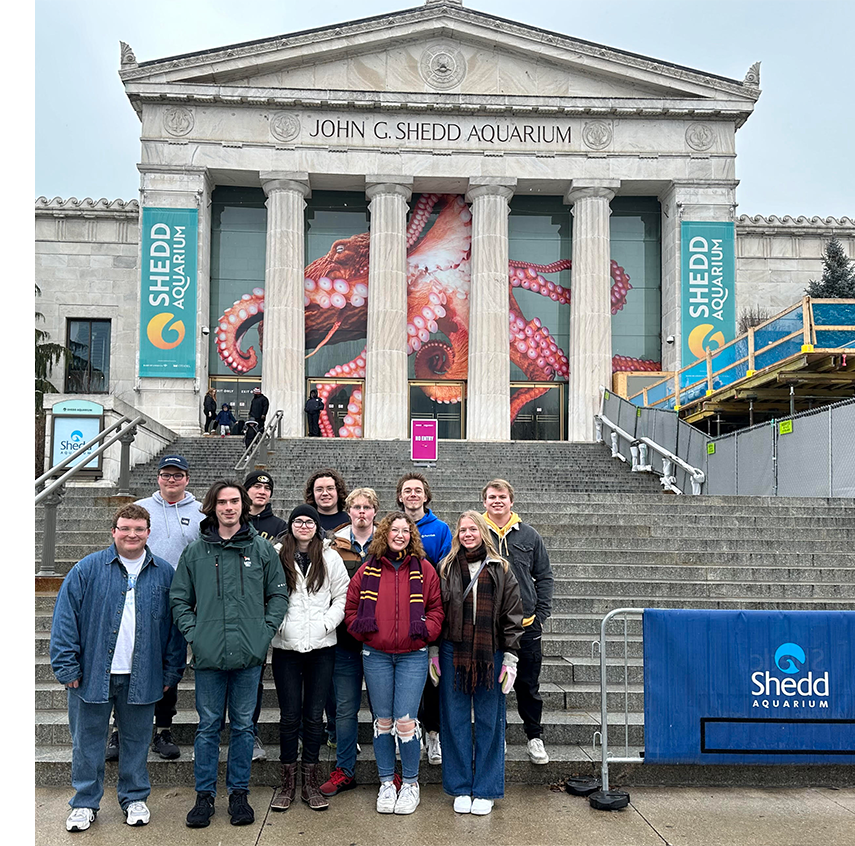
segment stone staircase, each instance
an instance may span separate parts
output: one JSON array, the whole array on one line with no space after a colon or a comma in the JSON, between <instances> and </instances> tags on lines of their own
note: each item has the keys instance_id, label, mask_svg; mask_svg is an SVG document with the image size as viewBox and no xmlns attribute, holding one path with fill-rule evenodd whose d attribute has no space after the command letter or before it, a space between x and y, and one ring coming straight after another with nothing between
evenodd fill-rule
<instances>
[{"instance_id":1,"label":"stone staircase","mask_svg":"<svg viewBox=\"0 0 855 846\"><path fill-rule=\"evenodd\" d=\"M543 535L556 576L553 615L546 626L541 690L544 700L544 737L552 763L537 768L529 763L513 694L508 697L508 782L552 782L569 775L598 773L599 750L591 744L600 723L599 660L592 651L603 615L617 607L815 609L852 608L855 597L855 511L852 500L733 497L679 497L662 494L654 477L632 474L602 446L582 444L442 442L437 466L423 470L433 489L432 509L452 526L461 510L480 507L479 488L493 476L508 478L516 489L515 509ZM267 468L275 479L274 510L284 516L301 500L305 479L320 467L335 466L351 486L368 485L378 490L382 513L393 508L396 478L411 468L407 442L280 440L274 452L255 464ZM50 620L55 594L45 593L36 596L36 779L38 784L69 783L71 755L64 692L51 677L48 655ZM643 746L642 650L640 620L627 623L627 694L624 689L623 634L608 645L610 691L607 697L611 743L627 741L632 755ZM117 501L87 488L71 488L60 512L57 543L57 570L63 574L82 556L109 543L108 525ZM678 767L629 765L611 768L612 782L688 784L785 784L803 776L800 767ZM191 465L190 489L200 498L215 478L236 476L233 469L243 450L241 438L180 438L168 451L185 455ZM183 756L171 763L150 755L152 782L192 784L192 744L195 727L193 672L189 667L179 689L179 711L173 731ZM259 733L271 760L253 764L253 781L264 785L277 782L278 708L268 667ZM369 712L362 707L357 780L375 781ZM810 768L811 784L838 784L855 780L855 767ZM138 498L155 490L156 461L133 470L131 487ZM420 779L439 782L441 770L423 762ZM41 514L36 511L36 549L41 549ZM334 751L325 748L322 754L334 765Z\"/></svg>"}]
</instances>

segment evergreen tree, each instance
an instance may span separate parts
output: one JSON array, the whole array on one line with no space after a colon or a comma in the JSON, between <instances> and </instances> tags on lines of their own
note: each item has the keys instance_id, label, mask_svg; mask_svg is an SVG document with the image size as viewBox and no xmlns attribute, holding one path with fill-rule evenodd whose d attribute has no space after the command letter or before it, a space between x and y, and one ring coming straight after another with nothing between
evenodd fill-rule
<instances>
[{"instance_id":1,"label":"evergreen tree","mask_svg":"<svg viewBox=\"0 0 855 846\"><path fill-rule=\"evenodd\" d=\"M36 327L35 332L35 411L37 417L43 414L42 407L43 394L49 392L56 392L57 390L48 379L48 375L54 364L59 362L63 355L68 352L67 348L60 344L49 342L49 333ZM37 311L35 315L36 322L45 320L43 314ZM39 288L36 284L35 290L37 297L41 293Z\"/></svg>"},{"instance_id":2,"label":"evergreen tree","mask_svg":"<svg viewBox=\"0 0 855 846\"><path fill-rule=\"evenodd\" d=\"M855 271L852 260L847 257L841 243L836 237L832 237L823 251L823 272L820 281L812 280L806 290L807 295L814 298L855 298Z\"/></svg>"}]
</instances>

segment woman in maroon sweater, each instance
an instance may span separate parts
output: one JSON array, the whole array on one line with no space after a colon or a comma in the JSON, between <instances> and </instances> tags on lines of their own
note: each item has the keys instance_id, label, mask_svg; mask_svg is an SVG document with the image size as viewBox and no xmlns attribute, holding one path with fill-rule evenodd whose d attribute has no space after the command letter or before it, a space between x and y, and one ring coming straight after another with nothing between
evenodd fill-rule
<instances>
[{"instance_id":1,"label":"woman in maroon sweater","mask_svg":"<svg viewBox=\"0 0 855 846\"><path fill-rule=\"evenodd\" d=\"M426 559L417 527L403 512L392 512L383 519L375 531L367 559L350 581L344 619L351 634L364 644L362 652L364 673L374 717L374 748L380 782L376 808L379 813L412 814L419 803L418 773L421 745L416 713L428 670L428 644L439 637L444 616L437 573ZM402 783L400 791L395 789L394 778L396 737L402 765Z\"/></svg>"}]
</instances>

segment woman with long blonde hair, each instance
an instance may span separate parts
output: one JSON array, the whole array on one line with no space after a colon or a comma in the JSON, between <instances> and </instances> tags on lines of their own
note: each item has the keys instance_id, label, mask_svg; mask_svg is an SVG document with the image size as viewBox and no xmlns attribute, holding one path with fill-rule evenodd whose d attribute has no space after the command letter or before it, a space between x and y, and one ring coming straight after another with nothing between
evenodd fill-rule
<instances>
[{"instance_id":1,"label":"woman with long blonde hair","mask_svg":"<svg viewBox=\"0 0 855 846\"><path fill-rule=\"evenodd\" d=\"M430 675L435 684L439 684L441 733L443 740L442 789L454 798L454 812L484 815L491 813L494 799L504 797L504 768L505 696L512 688L516 675L517 651L523 631L522 624L523 612L519 586L507 562L499 556L483 517L476 511L466 511L458 518L450 552L439 566L442 602L445 615L440 643L430 658ZM472 722L474 712L474 750Z\"/></svg>"}]
</instances>

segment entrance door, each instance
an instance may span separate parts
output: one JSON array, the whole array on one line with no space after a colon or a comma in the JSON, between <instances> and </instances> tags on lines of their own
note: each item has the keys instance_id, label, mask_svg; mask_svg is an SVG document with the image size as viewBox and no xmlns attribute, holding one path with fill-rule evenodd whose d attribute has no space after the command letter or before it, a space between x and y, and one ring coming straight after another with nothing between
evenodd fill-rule
<instances>
[{"instance_id":1,"label":"entrance door","mask_svg":"<svg viewBox=\"0 0 855 846\"><path fill-rule=\"evenodd\" d=\"M409 381L410 391L410 405L409 420L437 420L438 439L462 439L465 428L465 382L443 381L419 381Z\"/></svg>"},{"instance_id":2,"label":"entrance door","mask_svg":"<svg viewBox=\"0 0 855 846\"><path fill-rule=\"evenodd\" d=\"M549 383L511 383L511 402L513 407L515 397L522 399L524 392L544 391L527 402L519 410L511 425L511 440L563 440L565 436L564 391L565 387L564 383Z\"/></svg>"},{"instance_id":3,"label":"entrance door","mask_svg":"<svg viewBox=\"0 0 855 846\"><path fill-rule=\"evenodd\" d=\"M332 392L325 400L325 410L321 412L320 420L322 435L326 437L345 438L361 438L363 429L363 410L364 380L344 380L338 379ZM330 385L330 381L309 380L307 387L307 399L312 388L321 391L322 387ZM308 436L308 420L304 419L304 432ZM326 420L331 424L331 433L327 425Z\"/></svg>"},{"instance_id":4,"label":"entrance door","mask_svg":"<svg viewBox=\"0 0 855 846\"><path fill-rule=\"evenodd\" d=\"M224 403L228 403L236 420L244 420L248 419L249 408L252 401L252 392L254 388L260 385L260 379L254 379L214 376L210 380L210 386L217 391L217 410L219 411Z\"/></svg>"}]
</instances>

